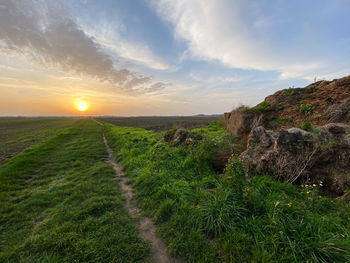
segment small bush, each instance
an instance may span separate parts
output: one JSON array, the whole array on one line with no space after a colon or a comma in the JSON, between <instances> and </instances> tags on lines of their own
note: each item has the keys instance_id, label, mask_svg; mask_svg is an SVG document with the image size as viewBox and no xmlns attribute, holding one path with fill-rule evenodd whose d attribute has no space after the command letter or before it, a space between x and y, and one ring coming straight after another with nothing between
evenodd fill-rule
<instances>
[{"instance_id":1,"label":"small bush","mask_svg":"<svg viewBox=\"0 0 350 263\"><path fill-rule=\"evenodd\" d=\"M300 111L302 113L309 113L313 112L314 109L312 105L308 104L304 105L300 108L299 112Z\"/></svg>"},{"instance_id":2,"label":"small bush","mask_svg":"<svg viewBox=\"0 0 350 263\"><path fill-rule=\"evenodd\" d=\"M289 87L289 88L284 90L284 93L290 95L288 94L292 94L294 92L295 88L293 87Z\"/></svg>"},{"instance_id":3,"label":"small bush","mask_svg":"<svg viewBox=\"0 0 350 263\"><path fill-rule=\"evenodd\" d=\"M311 132L313 131L313 129L312 125L310 121L306 119L307 120L303 120L299 126L300 128L306 131Z\"/></svg>"}]
</instances>

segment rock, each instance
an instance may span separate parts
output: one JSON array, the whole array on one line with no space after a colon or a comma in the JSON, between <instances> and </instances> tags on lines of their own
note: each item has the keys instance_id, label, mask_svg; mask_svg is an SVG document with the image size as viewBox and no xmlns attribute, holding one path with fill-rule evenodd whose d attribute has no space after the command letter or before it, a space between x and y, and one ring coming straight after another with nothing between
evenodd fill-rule
<instances>
[{"instance_id":1,"label":"rock","mask_svg":"<svg viewBox=\"0 0 350 263\"><path fill-rule=\"evenodd\" d=\"M275 136L273 133L273 132L265 130L263 126L260 126L254 129L249 137L248 142L249 145L253 145L258 143L259 145L265 148L272 146L275 140Z\"/></svg>"},{"instance_id":2,"label":"rock","mask_svg":"<svg viewBox=\"0 0 350 263\"><path fill-rule=\"evenodd\" d=\"M178 129L175 133L172 140L172 144L175 145L183 144L188 144L192 142L193 140L193 136L184 129Z\"/></svg>"},{"instance_id":3,"label":"rock","mask_svg":"<svg viewBox=\"0 0 350 263\"><path fill-rule=\"evenodd\" d=\"M247 149L241 153L240 158L246 165L249 169L253 169L260 173L267 173L277 179L285 181L290 183L310 181L312 182L323 181L327 190L340 195L350 186L350 126L342 123L331 123L317 128L318 134L314 135L298 128L282 129L278 134L272 131L268 131L264 127L260 126L253 129L249 136Z\"/></svg>"},{"instance_id":4,"label":"rock","mask_svg":"<svg viewBox=\"0 0 350 263\"><path fill-rule=\"evenodd\" d=\"M330 123L328 124L323 126L318 130L323 131L330 133L334 135L341 135L350 132L350 126L342 123Z\"/></svg>"},{"instance_id":5,"label":"rock","mask_svg":"<svg viewBox=\"0 0 350 263\"><path fill-rule=\"evenodd\" d=\"M176 130L172 129L167 131L166 131L164 135L160 141L163 142L171 142L174 136Z\"/></svg>"},{"instance_id":6,"label":"rock","mask_svg":"<svg viewBox=\"0 0 350 263\"><path fill-rule=\"evenodd\" d=\"M166 132L160 142L168 142L175 146L180 145L182 144L187 145L191 144L194 140L193 135L188 132L187 130L183 129L178 129L176 130L170 130Z\"/></svg>"},{"instance_id":7,"label":"rock","mask_svg":"<svg viewBox=\"0 0 350 263\"><path fill-rule=\"evenodd\" d=\"M350 99L348 99L343 103L335 104L328 107L325 114L326 117L329 122L336 122L349 123L350 121Z\"/></svg>"},{"instance_id":8,"label":"rock","mask_svg":"<svg viewBox=\"0 0 350 263\"><path fill-rule=\"evenodd\" d=\"M250 132L258 126L263 125L265 128L277 131L283 128L285 129L295 127L300 127L306 119L312 127L321 126L331 123L341 123L350 124L350 76L330 81L319 81L311 84L303 88L291 88L278 91L271 95L266 97L263 103L270 106L266 109L260 108L260 110L250 110L245 107L240 107L225 115L225 119L227 128L233 135L240 136L247 138Z\"/></svg>"},{"instance_id":9,"label":"rock","mask_svg":"<svg viewBox=\"0 0 350 263\"><path fill-rule=\"evenodd\" d=\"M251 133L248 138L248 145L247 150L240 155L240 159L250 166L252 166L259 172L265 171L266 160L269 159L266 153L273 149L276 139L275 134L271 131L265 130L263 126L259 126L254 129ZM264 160L264 163L261 161Z\"/></svg>"},{"instance_id":10,"label":"rock","mask_svg":"<svg viewBox=\"0 0 350 263\"><path fill-rule=\"evenodd\" d=\"M313 140L313 136L310 133L298 128L291 128L289 129L282 129L280 130L278 138L277 137L275 148L278 149L284 148L288 147L289 150L297 149L301 147L305 147L305 145L309 143Z\"/></svg>"},{"instance_id":11,"label":"rock","mask_svg":"<svg viewBox=\"0 0 350 263\"><path fill-rule=\"evenodd\" d=\"M247 110L245 108L241 107L229 113L225 113L224 115L226 123L227 128L234 136L238 136L247 137L252 129L253 129L258 126L262 125L262 117L261 119L262 114L260 112Z\"/></svg>"}]
</instances>

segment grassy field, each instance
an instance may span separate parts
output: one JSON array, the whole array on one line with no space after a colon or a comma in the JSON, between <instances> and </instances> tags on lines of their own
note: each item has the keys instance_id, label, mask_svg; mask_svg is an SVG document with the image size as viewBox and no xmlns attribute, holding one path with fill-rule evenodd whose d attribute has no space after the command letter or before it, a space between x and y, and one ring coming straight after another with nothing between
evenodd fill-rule
<instances>
[{"instance_id":1,"label":"grassy field","mask_svg":"<svg viewBox=\"0 0 350 263\"><path fill-rule=\"evenodd\" d=\"M191 129L200 127L205 126L214 121L223 120L223 116L217 115L211 116L178 116L156 117L105 117L97 118L101 121L104 121L118 126L127 127L135 127L149 129L147 130L162 131L167 130L175 127L178 128L182 128Z\"/></svg>"},{"instance_id":2,"label":"grassy field","mask_svg":"<svg viewBox=\"0 0 350 263\"><path fill-rule=\"evenodd\" d=\"M263 175L251 177L244 172L242 163L232 156L223 174L216 173L212 165L214 155L216 150L229 145L236 147L234 139L216 122L209 126L193 130L195 142L188 146L172 146L165 142L158 142L163 134L138 128L117 127L106 123L106 134L118 160L123 164L131 182L137 191L137 201L140 207L157 222L158 231L165 240L171 253L179 255L188 262L350 262L350 209L349 204L339 200L323 197L315 185L302 188L274 181L269 176Z\"/></svg>"},{"instance_id":3,"label":"grassy field","mask_svg":"<svg viewBox=\"0 0 350 263\"><path fill-rule=\"evenodd\" d=\"M165 242L169 252L189 262L350 262L350 205L343 201L322 196L317 185L302 188L274 181L267 175L251 176L246 174L242 163L235 158L235 153L240 151L239 139L229 134L219 120L207 126L191 130L194 140L191 144L174 146L169 143L160 141L164 133L133 127L119 127L108 123L104 123L104 130L110 146L113 150L118 161L122 163L135 192L135 200L145 215L154 219L159 234ZM47 125L44 120L36 119L5 133L19 139L34 133L51 135L39 137L44 141L26 149L0 166L0 262L150 262L150 245L141 239L136 229L137 222L127 212L118 182L113 169L106 161L108 155L103 140L102 126L92 119L81 120L65 119L48 120ZM219 173L214 164L218 154L228 149L234 151L225 170ZM15 122L7 127L17 127Z\"/></svg>"},{"instance_id":4,"label":"grassy field","mask_svg":"<svg viewBox=\"0 0 350 263\"><path fill-rule=\"evenodd\" d=\"M0 164L6 160L17 154L26 148L37 143L45 140L53 136L58 134L62 129L69 127L75 124L78 120L75 118L23 118L20 117L16 118L0 118Z\"/></svg>"},{"instance_id":5,"label":"grassy field","mask_svg":"<svg viewBox=\"0 0 350 263\"><path fill-rule=\"evenodd\" d=\"M103 141L101 126L92 120L84 120L77 125L44 142L29 148L11 159L0 168L0 262L134 262L147 262L149 251L149 245L142 241L138 236L132 220L124 206L119 187L112 167L105 162L107 154Z\"/></svg>"}]
</instances>

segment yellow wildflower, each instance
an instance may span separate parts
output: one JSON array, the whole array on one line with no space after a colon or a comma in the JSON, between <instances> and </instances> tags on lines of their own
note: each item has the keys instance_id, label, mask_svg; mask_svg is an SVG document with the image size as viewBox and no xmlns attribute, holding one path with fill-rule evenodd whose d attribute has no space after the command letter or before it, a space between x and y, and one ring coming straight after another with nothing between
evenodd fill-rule
<instances>
[{"instance_id":1,"label":"yellow wildflower","mask_svg":"<svg viewBox=\"0 0 350 263\"><path fill-rule=\"evenodd\" d=\"M292 205L292 203L288 203L288 207L291 207Z\"/></svg>"},{"instance_id":2,"label":"yellow wildflower","mask_svg":"<svg viewBox=\"0 0 350 263\"><path fill-rule=\"evenodd\" d=\"M276 207L281 203L278 201L276 201L275 206Z\"/></svg>"},{"instance_id":3,"label":"yellow wildflower","mask_svg":"<svg viewBox=\"0 0 350 263\"><path fill-rule=\"evenodd\" d=\"M310 194L310 191L307 191L306 194Z\"/></svg>"},{"instance_id":4,"label":"yellow wildflower","mask_svg":"<svg viewBox=\"0 0 350 263\"><path fill-rule=\"evenodd\" d=\"M198 209L200 209L200 204L197 204L196 207Z\"/></svg>"}]
</instances>

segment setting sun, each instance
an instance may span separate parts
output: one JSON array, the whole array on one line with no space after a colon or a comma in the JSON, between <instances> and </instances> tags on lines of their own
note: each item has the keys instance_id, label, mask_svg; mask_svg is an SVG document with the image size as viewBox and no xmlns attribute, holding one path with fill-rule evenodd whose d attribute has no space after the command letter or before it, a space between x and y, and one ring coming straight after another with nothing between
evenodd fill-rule
<instances>
[{"instance_id":1,"label":"setting sun","mask_svg":"<svg viewBox=\"0 0 350 263\"><path fill-rule=\"evenodd\" d=\"M77 105L77 109L80 111L86 111L88 107L87 103L83 102L79 102Z\"/></svg>"}]
</instances>

